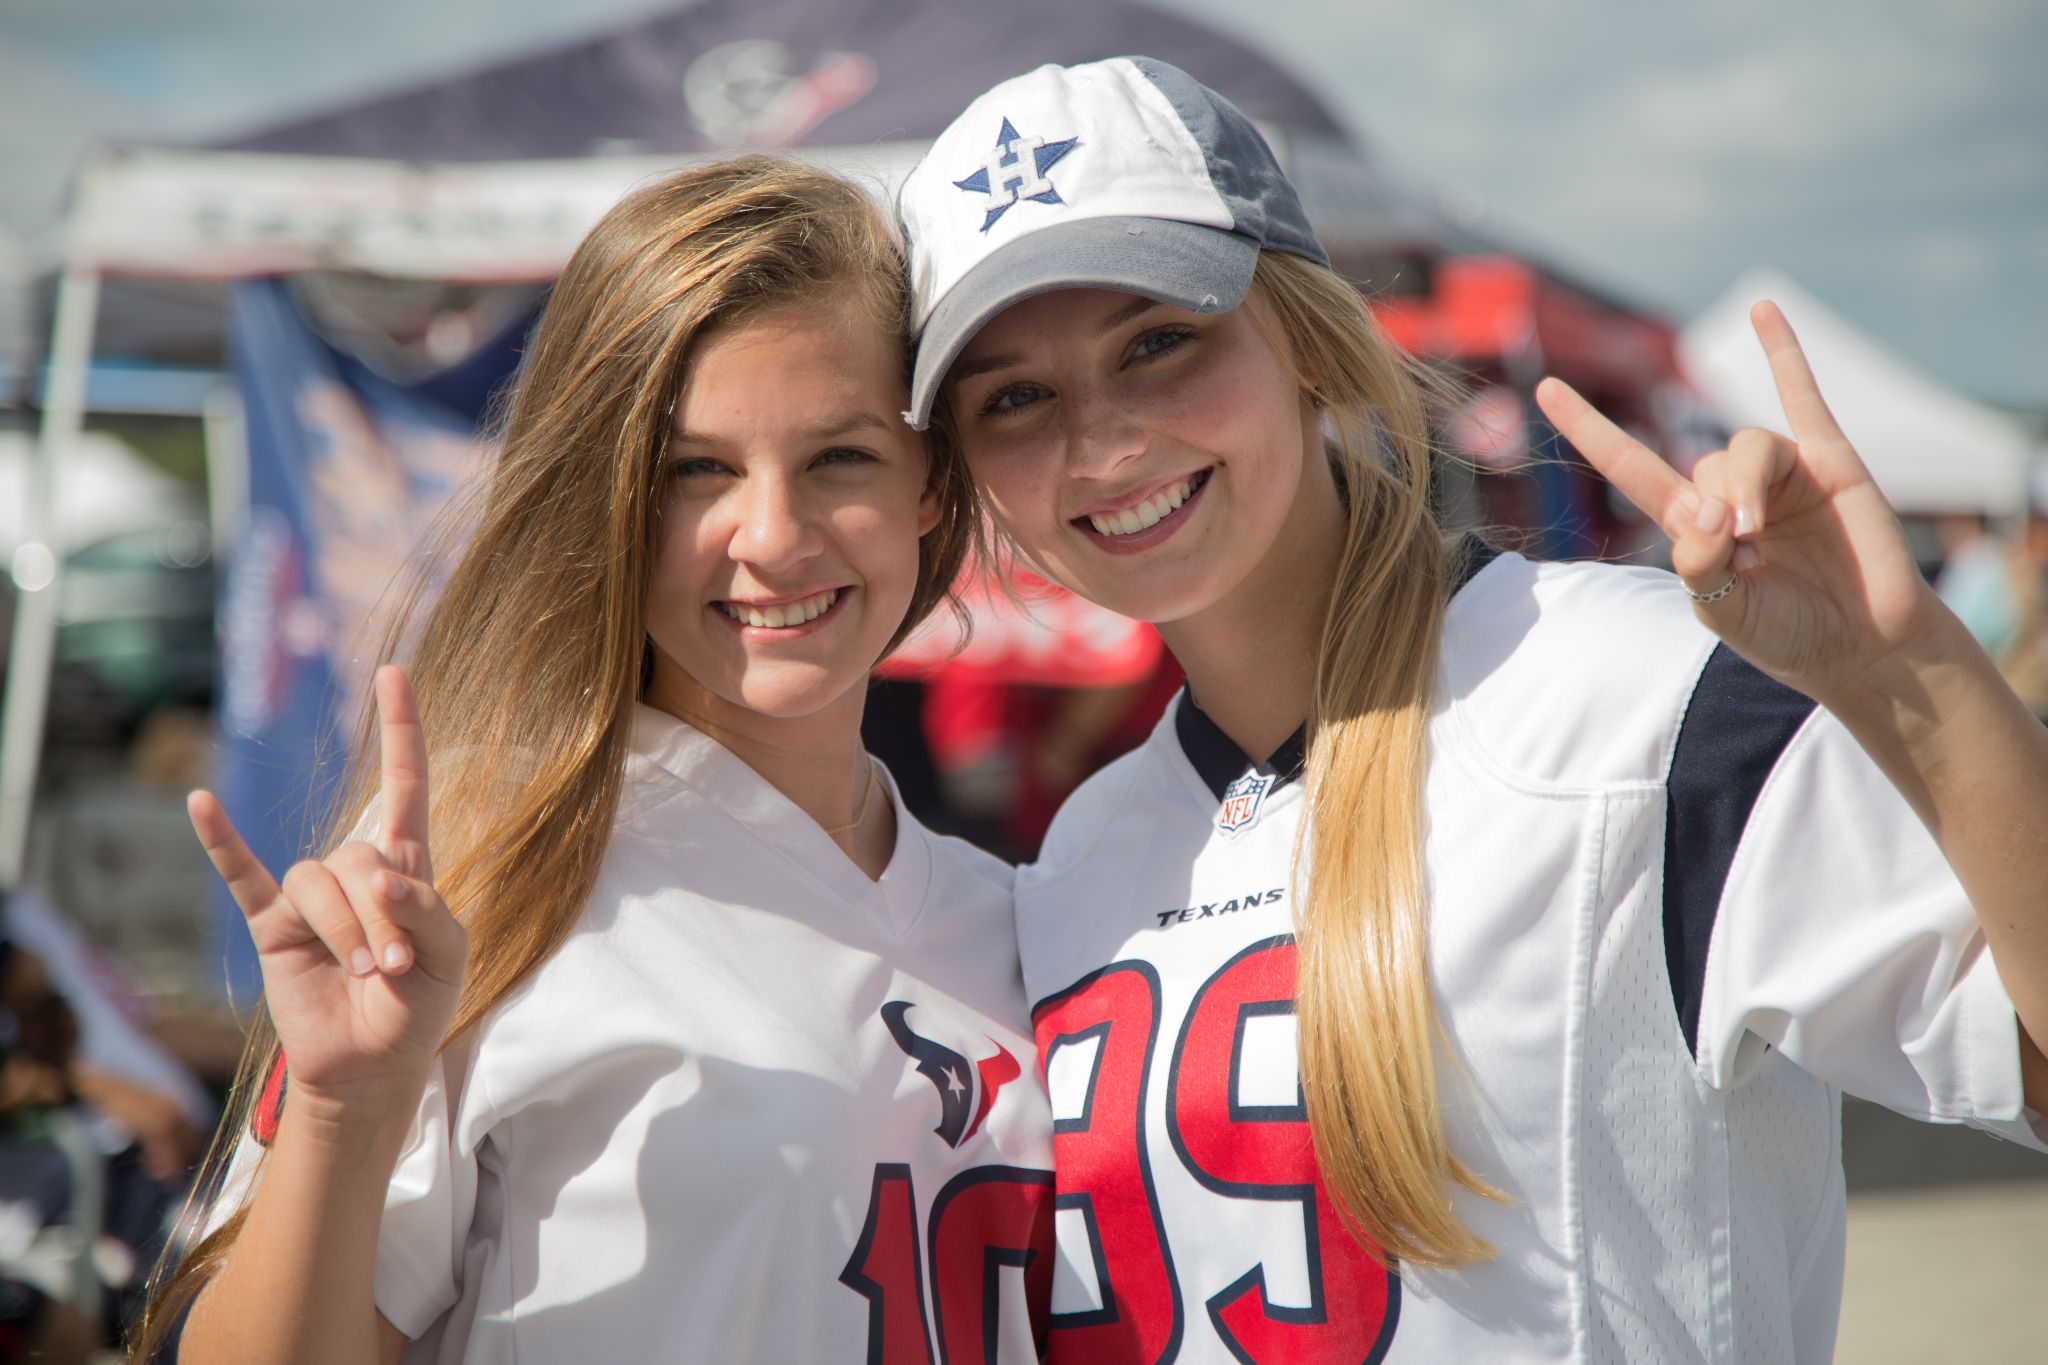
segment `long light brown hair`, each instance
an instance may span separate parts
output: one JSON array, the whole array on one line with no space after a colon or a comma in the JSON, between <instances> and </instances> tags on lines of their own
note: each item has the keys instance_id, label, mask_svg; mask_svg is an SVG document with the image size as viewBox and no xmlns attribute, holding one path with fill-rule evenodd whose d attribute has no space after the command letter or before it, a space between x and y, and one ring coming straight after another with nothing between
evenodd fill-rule
<instances>
[{"instance_id":1,"label":"long light brown hair","mask_svg":"<svg viewBox=\"0 0 2048 1365\"><path fill-rule=\"evenodd\" d=\"M1385 1255L1415 1265L1455 1265L1491 1256L1492 1248L1464 1227L1451 1204L1453 1187L1499 1199L1449 1148L1437 1089L1441 1036L1429 977L1423 798L1426 734L1450 575L1449 553L1432 508L1430 414L1441 381L1384 338L1356 290L1331 270L1288 253L1263 252L1253 282L1272 312L1305 386L1323 413L1348 518L1321 638L1309 728L1305 815L1296 842L1298 1050L1309 1122L1326 1186L1351 1223Z\"/></svg>"},{"instance_id":2,"label":"long light brown hair","mask_svg":"<svg viewBox=\"0 0 2048 1365\"><path fill-rule=\"evenodd\" d=\"M691 349L709 328L741 321L767 308L851 297L872 313L880 339L900 350L908 390L907 294L900 254L885 216L862 188L796 163L752 156L684 171L638 191L610 210L577 249L551 293L505 421L500 452L446 585L430 596L425 569L405 594L381 653L387 659L412 640L410 669L434 766L432 829L440 892L467 930L470 959L450 1039L475 1025L558 949L580 916L598 875L617 810L634 709L648 672L647 591L659 539L661 474L673 407L687 380ZM932 464L941 520L920 542L917 588L893 646L948 595L974 528L970 483L953 463ZM240 1210L196 1246L156 1289L132 1356L147 1361L234 1242L246 1215ZM239 1140L278 1054L266 1017L251 1040L206 1174L217 1174ZM375 791L374 717L366 716L322 847L333 848L356 826Z\"/></svg>"}]
</instances>

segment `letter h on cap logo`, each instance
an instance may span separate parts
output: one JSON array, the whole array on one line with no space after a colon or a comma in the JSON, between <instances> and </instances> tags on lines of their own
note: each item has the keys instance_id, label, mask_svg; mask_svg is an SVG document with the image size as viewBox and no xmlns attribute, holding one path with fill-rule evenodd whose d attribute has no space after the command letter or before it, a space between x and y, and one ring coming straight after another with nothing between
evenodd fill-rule
<instances>
[{"instance_id":1,"label":"letter h on cap logo","mask_svg":"<svg viewBox=\"0 0 2048 1365\"><path fill-rule=\"evenodd\" d=\"M964 191L984 195L985 218L980 230L985 233L1021 198L1048 204L1066 203L1045 174L1079 142L1075 137L1048 143L1041 136L1021 137L1008 117L1002 121L995 147L987 154L982 168L953 184Z\"/></svg>"}]
</instances>

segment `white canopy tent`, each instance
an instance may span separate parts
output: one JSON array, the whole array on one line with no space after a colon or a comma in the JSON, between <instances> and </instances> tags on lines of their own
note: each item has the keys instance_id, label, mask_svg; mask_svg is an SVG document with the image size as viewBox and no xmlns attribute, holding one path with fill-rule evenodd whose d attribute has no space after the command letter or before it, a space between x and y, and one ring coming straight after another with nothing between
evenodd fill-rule
<instances>
[{"instance_id":1,"label":"white canopy tent","mask_svg":"<svg viewBox=\"0 0 2048 1365\"><path fill-rule=\"evenodd\" d=\"M157 523L198 499L193 490L150 465L127 442L105 432L85 432L62 456L65 478L49 524L35 529L34 536L63 554L106 536ZM0 432L0 554L11 560L17 548L32 536L27 523L35 452L33 439L25 433Z\"/></svg>"},{"instance_id":2,"label":"white canopy tent","mask_svg":"<svg viewBox=\"0 0 2048 1365\"><path fill-rule=\"evenodd\" d=\"M1748 319L1749 308L1760 299L1776 300L1794 327L1831 409L1894 507L1906 514L1977 512L1995 516L2021 515L2027 506L2034 441L2022 421L1951 390L1874 343L1782 273L1756 269L1737 280L1722 297L1681 330L1678 349L1685 371L1729 429L1755 426L1785 431L1786 422L1771 375Z\"/></svg>"}]
</instances>

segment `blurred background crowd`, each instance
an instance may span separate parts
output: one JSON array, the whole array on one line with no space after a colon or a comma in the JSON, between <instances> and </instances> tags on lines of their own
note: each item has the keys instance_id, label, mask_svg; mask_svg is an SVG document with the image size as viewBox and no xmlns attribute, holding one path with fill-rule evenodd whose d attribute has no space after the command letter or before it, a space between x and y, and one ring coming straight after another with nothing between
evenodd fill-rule
<instances>
[{"instance_id":1,"label":"blurred background crowd","mask_svg":"<svg viewBox=\"0 0 2048 1365\"><path fill-rule=\"evenodd\" d=\"M1823 388L1900 513L1926 572L2039 715L2048 714L2048 120L2048 16L2029 0L1893 0L1840 15L1786 14L1755 0L1663 19L1610 3L1537 23L1514 6L1206 0L700 0L469 0L437 6L315 0L14 0L0 11L0 635L6 641L0 842L0 1363L38 1343L82 1360L112 1340L178 1219L188 1174L219 1116L257 983L247 939L184 822L182 793L207 784L278 869L301 854L365 681L357 661L392 573L490 450L488 414L566 252L611 199L655 170L741 148L784 147L887 187L973 93L1031 65L1149 51L1235 98L1275 142L1328 246L1393 337L1454 380L1439 493L1447 518L1534 554L1658 560L1661 538L1555 439L1528 397L1541 374L1560 374L1683 468L1741 425L1783 425L1744 316L1754 298L1776 297L1802 335ZM923 819L1027 859L1062 796L1148 730L1179 681L1155 634L1026 578L1018 593L963 580L972 634L937 618L881 670L866 728ZM2048 1173L2019 1153L1852 1109L1844 1127L1855 1189L1843 1359L2037 1359L2043 1309L1998 1278L2048 1266ZM1974 1219L1947 1317L1931 1317L1914 1232L1922 1218Z\"/></svg>"}]
</instances>

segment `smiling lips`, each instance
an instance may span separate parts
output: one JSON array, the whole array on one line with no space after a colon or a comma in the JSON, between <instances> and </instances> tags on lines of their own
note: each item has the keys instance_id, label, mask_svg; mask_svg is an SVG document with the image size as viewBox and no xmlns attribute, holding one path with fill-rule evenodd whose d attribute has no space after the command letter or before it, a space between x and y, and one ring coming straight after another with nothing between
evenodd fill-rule
<instances>
[{"instance_id":1,"label":"smiling lips","mask_svg":"<svg viewBox=\"0 0 2048 1365\"><path fill-rule=\"evenodd\" d=\"M824 614L838 600L840 589L831 589L810 597L789 603L760 607L731 602L722 602L718 604L727 615L742 625L780 629L803 625Z\"/></svg>"},{"instance_id":2,"label":"smiling lips","mask_svg":"<svg viewBox=\"0 0 2048 1365\"><path fill-rule=\"evenodd\" d=\"M1161 489L1146 500L1133 506L1104 514L1089 514L1085 519L1098 534L1108 537L1128 535L1153 527L1176 510L1206 482L1209 471L1203 470L1185 479Z\"/></svg>"}]
</instances>

